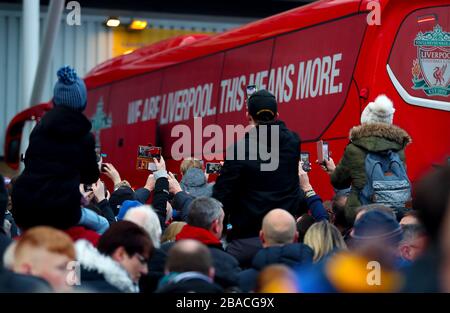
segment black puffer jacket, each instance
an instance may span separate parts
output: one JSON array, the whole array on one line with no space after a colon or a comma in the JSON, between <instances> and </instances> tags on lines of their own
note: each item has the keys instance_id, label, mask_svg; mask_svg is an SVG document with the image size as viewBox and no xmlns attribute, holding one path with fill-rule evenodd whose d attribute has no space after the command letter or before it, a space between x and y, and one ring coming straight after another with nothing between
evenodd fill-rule
<instances>
[{"instance_id":1,"label":"black puffer jacket","mask_svg":"<svg viewBox=\"0 0 450 313\"><path fill-rule=\"evenodd\" d=\"M30 143L25 156L25 169L15 183L12 194L13 212L17 225L24 229L37 225L49 225L63 230L77 224L81 216L80 204L81 196L79 189L79 183L89 184L94 183L99 179L99 169L96 161L95 146L95 140L91 132L91 123L83 114L61 106L53 109L47 113L33 130L30 137Z\"/></svg>"},{"instance_id":2,"label":"black puffer jacket","mask_svg":"<svg viewBox=\"0 0 450 313\"><path fill-rule=\"evenodd\" d=\"M259 272L267 266L274 264L282 264L292 268L312 263L314 252L309 246L301 243L294 243L281 246L268 247L261 250L254 256L252 263L252 268L242 271L239 275L239 281L240 287L243 292L248 292L254 289Z\"/></svg>"},{"instance_id":3,"label":"black puffer jacket","mask_svg":"<svg viewBox=\"0 0 450 313\"><path fill-rule=\"evenodd\" d=\"M298 174L298 166L300 151L300 140L297 134L288 130L283 121L277 121L267 127L267 138L260 140L262 151L270 151L275 152L276 146L271 140L271 135L275 125L279 129L279 136L275 138L279 144L279 156L274 162L278 161L276 169L271 171L262 168L262 165L270 162L261 160L259 153L255 161L249 153L249 147L252 142L250 131L244 136L245 152L245 160L239 160L237 152L240 144L236 143L234 147L234 160L226 159L221 172L214 186L213 197L222 202L226 215L229 216L229 221L232 225L232 230L228 234L228 240L253 237L257 237L261 228L262 220L268 211L275 208L282 208L295 215L298 210L301 197ZM254 130L260 138L261 126L256 126ZM267 147L263 146L267 143Z\"/></svg>"}]
</instances>

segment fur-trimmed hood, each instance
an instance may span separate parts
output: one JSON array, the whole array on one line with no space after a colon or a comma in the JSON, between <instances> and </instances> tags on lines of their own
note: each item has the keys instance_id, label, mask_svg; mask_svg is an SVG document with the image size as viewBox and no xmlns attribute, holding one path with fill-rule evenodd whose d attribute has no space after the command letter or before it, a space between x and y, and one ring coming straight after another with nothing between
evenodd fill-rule
<instances>
[{"instance_id":1,"label":"fur-trimmed hood","mask_svg":"<svg viewBox=\"0 0 450 313\"><path fill-rule=\"evenodd\" d=\"M406 145L412 142L411 138L407 132L399 127L394 125L383 123L365 123L361 125L353 127L350 132L350 139L352 143L365 149L370 151L397 150L405 149Z\"/></svg>"},{"instance_id":2,"label":"fur-trimmed hood","mask_svg":"<svg viewBox=\"0 0 450 313\"><path fill-rule=\"evenodd\" d=\"M123 292L139 292L138 286L134 283L126 271L121 266L108 256L102 254L89 242L85 240L79 240L75 243L75 247L77 258L83 268L89 271L95 271L99 274L101 274L106 281ZM83 281L83 277L81 277L81 281Z\"/></svg>"}]
</instances>

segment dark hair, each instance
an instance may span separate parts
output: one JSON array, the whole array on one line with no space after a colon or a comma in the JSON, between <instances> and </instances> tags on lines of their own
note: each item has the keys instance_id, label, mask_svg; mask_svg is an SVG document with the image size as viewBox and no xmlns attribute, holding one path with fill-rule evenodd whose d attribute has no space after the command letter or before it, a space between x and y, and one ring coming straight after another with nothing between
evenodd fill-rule
<instances>
[{"instance_id":1,"label":"dark hair","mask_svg":"<svg viewBox=\"0 0 450 313\"><path fill-rule=\"evenodd\" d=\"M403 237L402 242L407 242L418 237L426 236L426 232L423 226L418 224L406 224L408 225L403 225L401 226L403 231Z\"/></svg>"},{"instance_id":2,"label":"dark hair","mask_svg":"<svg viewBox=\"0 0 450 313\"><path fill-rule=\"evenodd\" d=\"M413 217L419 220L420 222L418 211L416 210L409 210L411 211L407 211L403 216L403 218L406 217Z\"/></svg>"},{"instance_id":3,"label":"dark hair","mask_svg":"<svg viewBox=\"0 0 450 313\"><path fill-rule=\"evenodd\" d=\"M177 242L170 248L166 262L166 269L170 272L175 272L180 273L193 271L208 275L209 273L209 269L213 266L211 254L208 248L200 242L192 240L182 240Z\"/></svg>"},{"instance_id":4,"label":"dark hair","mask_svg":"<svg viewBox=\"0 0 450 313\"><path fill-rule=\"evenodd\" d=\"M214 220L218 219L223 213L222 204L217 200L213 198L209 197L198 197L191 202L189 212L187 218L187 223L192 226L208 229L210 228Z\"/></svg>"},{"instance_id":5,"label":"dark hair","mask_svg":"<svg viewBox=\"0 0 450 313\"><path fill-rule=\"evenodd\" d=\"M122 247L124 248L126 252L130 257L137 253L142 255L147 258L150 258L153 252L153 245L148 233L143 228L132 222L128 221L120 221L112 224L110 227L100 238L98 242L97 249L102 253L106 255L111 256L117 248Z\"/></svg>"},{"instance_id":6,"label":"dark hair","mask_svg":"<svg viewBox=\"0 0 450 313\"><path fill-rule=\"evenodd\" d=\"M309 228L313 225L315 221L313 217L306 213L302 215L300 221L296 223L298 233L299 235L298 242L302 243L304 241L304 237Z\"/></svg>"},{"instance_id":7,"label":"dark hair","mask_svg":"<svg viewBox=\"0 0 450 313\"><path fill-rule=\"evenodd\" d=\"M332 204L332 211L334 216L333 223L337 228L341 230L341 234L343 234L347 232L353 225L348 219L345 214L345 211L346 203L340 204L339 200L348 196L344 195L336 195L333 197Z\"/></svg>"},{"instance_id":8,"label":"dark hair","mask_svg":"<svg viewBox=\"0 0 450 313\"><path fill-rule=\"evenodd\" d=\"M429 173L424 177L415 185L412 203L413 209L418 211L418 215L419 219L423 224L432 241L437 241L440 232L450 195L450 166L439 168Z\"/></svg>"},{"instance_id":9,"label":"dark hair","mask_svg":"<svg viewBox=\"0 0 450 313\"><path fill-rule=\"evenodd\" d=\"M6 210L8 203L8 194L5 186L4 179L2 175L0 175L0 229L2 229Z\"/></svg>"}]
</instances>

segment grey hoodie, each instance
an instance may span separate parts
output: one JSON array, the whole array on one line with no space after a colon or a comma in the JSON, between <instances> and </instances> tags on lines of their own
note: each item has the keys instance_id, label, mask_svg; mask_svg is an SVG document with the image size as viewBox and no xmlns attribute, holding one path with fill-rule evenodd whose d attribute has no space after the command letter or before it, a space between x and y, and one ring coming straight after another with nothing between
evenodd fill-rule
<instances>
[{"instance_id":1,"label":"grey hoodie","mask_svg":"<svg viewBox=\"0 0 450 313\"><path fill-rule=\"evenodd\" d=\"M183 191L184 191L195 197L205 196L210 197L212 194L212 184L208 184L204 173L202 169L196 168L190 168L185 174L182 178L180 185Z\"/></svg>"}]
</instances>

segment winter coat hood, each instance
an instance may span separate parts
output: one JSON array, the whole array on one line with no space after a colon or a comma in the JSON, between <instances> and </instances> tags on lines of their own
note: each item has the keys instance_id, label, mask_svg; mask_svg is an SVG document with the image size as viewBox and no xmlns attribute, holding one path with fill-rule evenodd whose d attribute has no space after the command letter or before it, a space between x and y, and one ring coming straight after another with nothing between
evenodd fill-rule
<instances>
[{"instance_id":1,"label":"winter coat hood","mask_svg":"<svg viewBox=\"0 0 450 313\"><path fill-rule=\"evenodd\" d=\"M102 254L86 240L78 240L75 244L77 259L80 263L82 267L88 271L94 271L102 275L106 282L123 292L139 292L138 286L134 284L127 272L116 262L111 258ZM82 281L83 283L83 277L81 277Z\"/></svg>"},{"instance_id":2,"label":"winter coat hood","mask_svg":"<svg viewBox=\"0 0 450 313\"><path fill-rule=\"evenodd\" d=\"M353 144L367 150L376 152L389 150L393 150L397 151L405 148L407 144L411 143L411 138L406 131L397 126L384 123L373 123L369 124L363 124L352 128L350 132L350 139Z\"/></svg>"},{"instance_id":3,"label":"winter coat hood","mask_svg":"<svg viewBox=\"0 0 450 313\"><path fill-rule=\"evenodd\" d=\"M308 264L312 263L314 253L312 249L308 246L304 244L300 243L293 243L281 246L277 246L265 248L259 251L255 256L252 263L253 268L259 271L265 267L271 264L283 264L288 266L292 268L299 265Z\"/></svg>"},{"instance_id":4,"label":"winter coat hood","mask_svg":"<svg viewBox=\"0 0 450 313\"><path fill-rule=\"evenodd\" d=\"M180 185L182 189L190 194L195 197L206 196L212 196L212 185L208 184L204 173L201 169L197 168L190 168L185 174L182 178Z\"/></svg>"}]
</instances>

